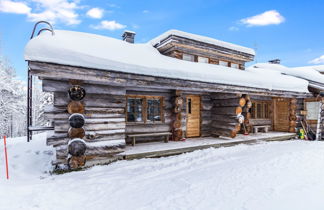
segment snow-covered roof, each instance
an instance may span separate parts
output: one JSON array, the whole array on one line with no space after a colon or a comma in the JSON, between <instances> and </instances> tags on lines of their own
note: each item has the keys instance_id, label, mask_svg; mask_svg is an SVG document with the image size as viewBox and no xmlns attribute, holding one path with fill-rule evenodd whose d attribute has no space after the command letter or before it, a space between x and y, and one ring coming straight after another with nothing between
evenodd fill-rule
<instances>
[{"instance_id":1,"label":"snow-covered roof","mask_svg":"<svg viewBox=\"0 0 324 210\"><path fill-rule=\"evenodd\" d=\"M311 70L315 70L321 73L324 73L324 65L316 65L312 66L309 66L297 67L294 69L298 69Z\"/></svg>"},{"instance_id":2,"label":"snow-covered roof","mask_svg":"<svg viewBox=\"0 0 324 210\"><path fill-rule=\"evenodd\" d=\"M271 71L276 71L281 73L282 74L293 76L300 78L305 79L309 81L320 83L324 84L324 75L320 73L316 70L314 68L304 67L290 68L279 64L261 63L257 63L248 68L249 69L246 70L255 72L255 70L261 70L261 72L266 70Z\"/></svg>"},{"instance_id":3,"label":"snow-covered roof","mask_svg":"<svg viewBox=\"0 0 324 210\"><path fill-rule=\"evenodd\" d=\"M249 87L262 88L272 90L280 90L307 93L308 82L305 80L276 73L276 79L268 79L275 74L271 71L265 71L257 74L253 72L215 65L191 62L177 59L162 55L150 43L142 44L133 44L113 38L109 37L86 33L60 30L55 30L55 35L45 32L29 41L25 49L25 60L45 62L76 66L128 73L161 77L222 84L235 85Z\"/></svg>"},{"instance_id":4,"label":"snow-covered roof","mask_svg":"<svg viewBox=\"0 0 324 210\"><path fill-rule=\"evenodd\" d=\"M150 41L149 41L153 46L159 43L163 40L172 35L178 36L193 40L210 44L226 48L237 51L242 52L253 55L255 55L255 51L253 49L245 47L230 43L222 41L212 38L195 34L190 33L172 29L172 30L167 31L164 33L155 38Z\"/></svg>"}]
</instances>

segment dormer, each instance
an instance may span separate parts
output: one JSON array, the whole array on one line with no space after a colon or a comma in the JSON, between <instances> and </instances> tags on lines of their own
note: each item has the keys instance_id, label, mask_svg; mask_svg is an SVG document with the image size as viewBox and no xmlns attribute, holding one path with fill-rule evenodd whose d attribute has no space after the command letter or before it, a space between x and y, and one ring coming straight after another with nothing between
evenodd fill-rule
<instances>
[{"instance_id":1,"label":"dormer","mask_svg":"<svg viewBox=\"0 0 324 210\"><path fill-rule=\"evenodd\" d=\"M151 41L151 43L154 47L158 49L161 54L172 57L188 61L206 63L220 65L245 70L245 63L248 62L253 61L255 54L253 49L218 40L208 37L198 35L176 30L171 30L164 33Z\"/></svg>"}]
</instances>

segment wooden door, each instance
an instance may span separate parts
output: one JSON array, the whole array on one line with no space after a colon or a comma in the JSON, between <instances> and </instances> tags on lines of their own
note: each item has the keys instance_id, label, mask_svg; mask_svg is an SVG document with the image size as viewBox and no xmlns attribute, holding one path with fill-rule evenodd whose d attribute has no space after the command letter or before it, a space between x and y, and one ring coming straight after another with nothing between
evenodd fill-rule
<instances>
[{"instance_id":1,"label":"wooden door","mask_svg":"<svg viewBox=\"0 0 324 210\"><path fill-rule=\"evenodd\" d=\"M187 96L187 116L186 135L188 137L196 137L200 136L200 96L190 95L191 96Z\"/></svg>"},{"instance_id":2,"label":"wooden door","mask_svg":"<svg viewBox=\"0 0 324 210\"><path fill-rule=\"evenodd\" d=\"M273 119L274 117L273 123L274 131L290 132L289 131L289 99L277 98L278 99L274 99L274 110Z\"/></svg>"}]
</instances>

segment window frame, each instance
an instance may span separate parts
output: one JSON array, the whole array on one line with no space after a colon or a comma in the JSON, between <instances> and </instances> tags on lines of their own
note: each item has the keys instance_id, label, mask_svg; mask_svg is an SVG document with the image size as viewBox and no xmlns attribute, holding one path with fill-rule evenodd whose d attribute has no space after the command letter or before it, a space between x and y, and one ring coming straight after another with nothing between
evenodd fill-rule
<instances>
[{"instance_id":1,"label":"window frame","mask_svg":"<svg viewBox=\"0 0 324 210\"><path fill-rule=\"evenodd\" d=\"M126 107L125 112L126 124L158 124L165 123L164 110L164 97L162 96L141 95L126 95ZM140 99L142 99L142 119L144 120L137 122L128 122L128 100L129 98ZM147 101L148 99L152 99L159 100L160 102L160 121L148 121L147 118L147 113L148 109L147 108L148 106Z\"/></svg>"},{"instance_id":2,"label":"window frame","mask_svg":"<svg viewBox=\"0 0 324 210\"><path fill-rule=\"evenodd\" d=\"M190 54L186 53L183 53L182 56L182 60L191 62L195 62L195 55ZM192 56L192 60L186 60L184 59L185 55Z\"/></svg>"},{"instance_id":3,"label":"window frame","mask_svg":"<svg viewBox=\"0 0 324 210\"><path fill-rule=\"evenodd\" d=\"M200 63L207 63L208 65L209 61L209 58L207 57L201 56L197 56L197 62ZM199 61L200 57L202 59L206 59L207 62L201 62Z\"/></svg>"},{"instance_id":4,"label":"window frame","mask_svg":"<svg viewBox=\"0 0 324 210\"><path fill-rule=\"evenodd\" d=\"M229 67L230 63L229 61L219 59L218 64L218 65L226 67ZM222 62L226 62L227 64L228 65L223 65L219 64Z\"/></svg>"},{"instance_id":5,"label":"window frame","mask_svg":"<svg viewBox=\"0 0 324 210\"><path fill-rule=\"evenodd\" d=\"M271 119L271 111L272 101L268 100L254 100L253 102L252 100L251 115L251 119L261 120L261 119L265 120L266 119ZM260 109L261 117L258 117L258 105L260 105L261 111ZM267 114L265 111L265 107L267 104Z\"/></svg>"}]
</instances>

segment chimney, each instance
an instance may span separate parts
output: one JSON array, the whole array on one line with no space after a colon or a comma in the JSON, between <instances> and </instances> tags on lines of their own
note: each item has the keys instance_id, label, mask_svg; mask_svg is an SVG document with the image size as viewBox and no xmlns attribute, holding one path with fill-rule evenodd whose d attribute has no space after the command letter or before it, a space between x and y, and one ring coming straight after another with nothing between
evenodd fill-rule
<instances>
[{"instance_id":1,"label":"chimney","mask_svg":"<svg viewBox=\"0 0 324 210\"><path fill-rule=\"evenodd\" d=\"M279 59L275 59L267 61L271 64L280 64L281 60Z\"/></svg>"},{"instance_id":2,"label":"chimney","mask_svg":"<svg viewBox=\"0 0 324 210\"><path fill-rule=\"evenodd\" d=\"M132 31L124 31L123 36L122 34L123 41L129 42L130 43L134 43L134 40L136 33Z\"/></svg>"}]
</instances>

